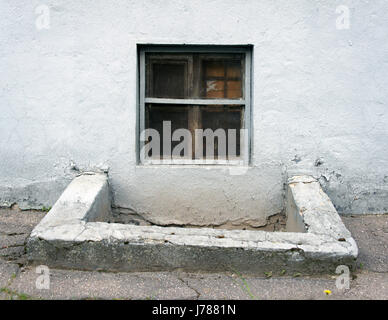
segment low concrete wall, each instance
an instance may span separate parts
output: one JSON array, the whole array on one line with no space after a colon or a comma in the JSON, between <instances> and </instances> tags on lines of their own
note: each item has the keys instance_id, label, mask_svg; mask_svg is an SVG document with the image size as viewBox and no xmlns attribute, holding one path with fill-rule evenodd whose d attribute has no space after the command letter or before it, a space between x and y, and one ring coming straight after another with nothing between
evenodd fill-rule
<instances>
[{"instance_id":1,"label":"low concrete wall","mask_svg":"<svg viewBox=\"0 0 388 320\"><path fill-rule=\"evenodd\" d=\"M352 236L345 226L333 205L329 197L325 194L317 180L310 176L296 176L289 179L288 184L288 189L286 201L286 211L287 221L286 230L296 232L305 232L318 235L328 235L340 241L345 241Z\"/></svg>"},{"instance_id":2,"label":"low concrete wall","mask_svg":"<svg viewBox=\"0 0 388 320\"><path fill-rule=\"evenodd\" d=\"M114 224L103 222L94 222L108 214L109 197L106 176L97 174L77 177L69 186L50 212L32 232L27 244L28 256L31 262L45 264L54 267L91 270L136 271L172 270L181 269L187 271L234 271L251 274L261 274L270 270L275 274L284 270L289 273L299 272L305 274L331 272L339 265L347 265L353 267L358 252L356 244L335 211L324 211L330 206L317 182L309 177L298 177L290 180L289 188L292 196L287 199L293 203L294 211L289 212L289 225L298 225L292 221L297 212L303 212L303 220L307 222L304 233L292 232L274 232L235 230L218 230L206 228L184 228Z\"/></svg>"},{"instance_id":3,"label":"low concrete wall","mask_svg":"<svg viewBox=\"0 0 388 320\"><path fill-rule=\"evenodd\" d=\"M93 173L80 175L73 180L62 194L53 207L34 230L36 233L40 230L49 230L61 226L78 222L99 221L107 221L111 211L111 206L108 181L107 176L103 174Z\"/></svg>"}]
</instances>

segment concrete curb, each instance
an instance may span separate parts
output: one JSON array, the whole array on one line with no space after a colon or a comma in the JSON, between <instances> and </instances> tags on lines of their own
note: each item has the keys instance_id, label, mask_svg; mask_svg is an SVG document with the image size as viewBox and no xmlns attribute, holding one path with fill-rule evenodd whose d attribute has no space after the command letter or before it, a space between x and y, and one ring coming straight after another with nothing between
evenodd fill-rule
<instances>
[{"instance_id":1,"label":"concrete curb","mask_svg":"<svg viewBox=\"0 0 388 320\"><path fill-rule=\"evenodd\" d=\"M349 231L344 226L333 205L316 180L307 176L295 177L289 180L288 193L286 198L287 230L292 232L273 232L238 230L218 230L207 228L184 228L149 226L138 226L103 222L110 213L110 203L107 177L103 173L78 176L65 191L50 212L32 232L27 244L28 259L33 263L44 264L53 267L89 270L130 271L169 271L173 270L196 271L232 271L248 274L260 274L271 271L275 274L282 272L308 274L333 272L338 265L346 265L353 269L358 253L357 246Z\"/></svg>"}]
</instances>

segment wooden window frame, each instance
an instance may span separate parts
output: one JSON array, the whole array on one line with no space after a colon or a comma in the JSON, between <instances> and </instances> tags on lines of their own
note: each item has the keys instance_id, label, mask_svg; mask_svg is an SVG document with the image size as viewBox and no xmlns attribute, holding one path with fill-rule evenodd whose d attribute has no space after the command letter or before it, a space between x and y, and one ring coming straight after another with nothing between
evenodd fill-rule
<instances>
[{"instance_id":1,"label":"wooden window frame","mask_svg":"<svg viewBox=\"0 0 388 320\"><path fill-rule=\"evenodd\" d=\"M166 165L223 165L246 166L250 164L251 158L251 112L252 108L251 104L252 68L252 46L225 46L211 45L207 46L189 45L142 45L138 46L139 76L138 122L137 154L138 164L143 165L165 164ZM155 161L151 159L140 160L140 151L146 143L139 140L140 134L146 127L145 119L146 103L158 104L166 104L191 105L195 106L224 105L239 105L243 107L243 122L241 128L246 129L247 135L245 138L243 146L240 151L240 156L238 160L230 160L216 159L212 160L200 159L177 159L159 160ZM163 53L164 57L169 54L178 54L189 59L189 54L196 53L211 54L215 56L222 54L243 54L245 63L242 77L244 80L242 87L243 96L241 99L197 98L193 99L185 98L180 99L158 98L150 98L146 97L146 80L152 78L147 76L146 71L146 54L150 54L152 59L159 60L157 55ZM188 70L187 81L189 81L192 76ZM153 52L156 56L152 56ZM192 70L195 68L187 68Z\"/></svg>"}]
</instances>

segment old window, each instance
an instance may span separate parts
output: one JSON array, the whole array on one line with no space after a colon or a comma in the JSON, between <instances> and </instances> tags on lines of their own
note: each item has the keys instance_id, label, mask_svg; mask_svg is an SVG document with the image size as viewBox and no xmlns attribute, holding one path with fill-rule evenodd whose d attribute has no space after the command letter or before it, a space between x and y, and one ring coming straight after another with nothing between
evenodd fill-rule
<instances>
[{"instance_id":1,"label":"old window","mask_svg":"<svg viewBox=\"0 0 388 320\"><path fill-rule=\"evenodd\" d=\"M188 46L166 47L152 46L140 48L140 160L144 163L154 163L223 164L246 164L249 160L250 86L250 52L248 47L192 47ZM153 141L153 148L149 147Z\"/></svg>"}]
</instances>

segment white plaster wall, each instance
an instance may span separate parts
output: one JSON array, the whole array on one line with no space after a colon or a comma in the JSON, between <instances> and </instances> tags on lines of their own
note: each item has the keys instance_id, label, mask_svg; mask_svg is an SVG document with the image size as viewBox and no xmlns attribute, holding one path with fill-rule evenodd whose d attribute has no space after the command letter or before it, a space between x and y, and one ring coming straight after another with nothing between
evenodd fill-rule
<instances>
[{"instance_id":1,"label":"white plaster wall","mask_svg":"<svg viewBox=\"0 0 388 320\"><path fill-rule=\"evenodd\" d=\"M16 202L24 208L50 206L78 170L108 169L115 206L133 209L157 224L220 224L229 222L263 225L267 217L282 211L286 177L294 172L310 173L318 177L339 211L343 213L388 213L388 0L367 1L255 0L160 1L98 0L0 0L0 201L4 206ZM230 175L226 168L180 167L136 167L136 72L138 43L189 44L254 44L253 65L253 143L252 166L245 175ZM343 4L350 7L350 30L336 30L336 7ZM50 30L38 30L35 26L37 5L47 5L50 9Z\"/></svg>"}]
</instances>

